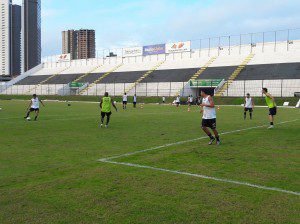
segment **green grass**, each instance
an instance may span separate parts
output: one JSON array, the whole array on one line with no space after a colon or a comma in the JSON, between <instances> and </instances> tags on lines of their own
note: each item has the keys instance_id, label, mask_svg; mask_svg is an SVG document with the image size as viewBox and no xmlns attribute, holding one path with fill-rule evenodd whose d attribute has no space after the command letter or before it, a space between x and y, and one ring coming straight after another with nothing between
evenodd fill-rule
<instances>
[{"instance_id":1,"label":"green grass","mask_svg":"<svg viewBox=\"0 0 300 224\"><path fill-rule=\"evenodd\" d=\"M49 95L44 96L38 96L42 99L54 100L67 101L65 100L72 101L82 101L99 102L99 96L85 96L75 95L67 96ZM245 102L243 97L215 97L214 99L216 104L221 105L240 105ZM291 106L295 106L300 99L296 97L276 97L276 103L280 106L282 106L284 102L289 102ZM27 100L33 96L29 95L0 95L0 100L12 100L10 99ZM162 103L162 97L138 97L138 102L143 103ZM262 97L253 97L255 105L265 105L265 99ZM166 103L171 103L174 101L175 97L166 97ZM115 95L114 100L121 102L123 97ZM187 97L182 97L181 99L182 103L187 101ZM129 102L132 102L133 98L132 95L128 97Z\"/></svg>"},{"instance_id":2,"label":"green grass","mask_svg":"<svg viewBox=\"0 0 300 224\"><path fill-rule=\"evenodd\" d=\"M168 105L145 105L143 109L133 109L129 104L129 109L124 111L119 107L119 112L114 112L109 129L98 129L99 115L98 104L88 103L72 103L72 107L67 107L65 103L46 102L46 107L41 109L41 115L38 122L25 122L22 118L28 102L16 101L0 101L0 147L0 223L226 223L300 223L300 196L210 180L160 171L98 162L99 159L162 145L168 143L197 138L205 135L200 130L201 118L197 108L193 107L191 112L187 112L187 107L174 108ZM290 123L277 125L274 130L267 130L265 127L221 136L222 146L207 146L207 139L172 146L117 159L113 161L138 164L211 176L300 192L300 120ZM253 120L242 120L242 108L221 106L218 112L218 130L222 132L268 124L266 108L255 108ZM279 108L275 124L284 121L299 119L300 110Z\"/></svg>"}]
</instances>

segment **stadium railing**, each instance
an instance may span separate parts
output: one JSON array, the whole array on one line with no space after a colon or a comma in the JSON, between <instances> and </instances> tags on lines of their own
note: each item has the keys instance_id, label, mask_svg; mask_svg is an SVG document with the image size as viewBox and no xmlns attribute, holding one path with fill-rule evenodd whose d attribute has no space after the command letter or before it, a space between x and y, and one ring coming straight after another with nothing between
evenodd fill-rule
<instances>
[{"instance_id":1,"label":"stadium railing","mask_svg":"<svg viewBox=\"0 0 300 224\"><path fill-rule=\"evenodd\" d=\"M277 80L235 80L222 95L230 97L239 96L237 97L244 96L249 93L253 96L262 96L261 89L264 87L268 88L270 93L275 96L280 97L293 97L295 92L299 92L300 88L300 79L279 79ZM137 94L139 96L176 96L181 89L181 96L198 95L201 87L197 88L189 88L189 82L146 82L144 83L140 83L131 90L129 95ZM28 90L33 89L35 90L29 94L35 93L39 95L75 95L76 91L71 92L68 84L46 84L42 85L15 85L7 87L1 94L6 95L28 95ZM86 91L83 95L90 96L102 96L106 91L113 96L122 96L128 87L132 86L132 83L100 83L95 85ZM227 81L224 81L224 85L228 85Z\"/></svg>"}]
</instances>

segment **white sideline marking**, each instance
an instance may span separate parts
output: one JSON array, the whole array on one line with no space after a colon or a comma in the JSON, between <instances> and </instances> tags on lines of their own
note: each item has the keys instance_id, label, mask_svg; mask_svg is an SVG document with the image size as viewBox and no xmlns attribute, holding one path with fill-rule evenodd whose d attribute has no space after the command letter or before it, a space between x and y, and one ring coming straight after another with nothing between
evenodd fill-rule
<instances>
[{"instance_id":1,"label":"white sideline marking","mask_svg":"<svg viewBox=\"0 0 300 224\"><path fill-rule=\"evenodd\" d=\"M148 149L140 150L132 152L127 153L120 155L110 157L99 159L99 161L106 160L111 160L123 157L127 157L133 155L146 152L155 150L181 144L187 143L204 139L208 138L207 136L203 136L198 138L181 141L172 143L165 144L160 146L153 147ZM255 129L256 129L269 126L267 125L259 125L261 126L256 126L248 128L241 129L237 130L220 133L219 135L225 135L240 132ZM277 123L276 125L294 122L300 119L294 119L296 120L285 121Z\"/></svg>"},{"instance_id":2,"label":"white sideline marking","mask_svg":"<svg viewBox=\"0 0 300 224\"><path fill-rule=\"evenodd\" d=\"M112 161L106 160L98 160L105 163L107 163L121 165L140 168L166 172L172 173L189 176L195 177L203 179L207 179L216 181L221 182L229 183L239 185L262 189L264 190L275 191L283 193L291 194L299 196L300 192L298 192L286 190L279 188L273 187L269 187L261 185L252 184L247 182L237 181L226 179L218 178L204 175L191 173L174 170L167 169L154 167L136 164L119 162Z\"/></svg>"},{"instance_id":3,"label":"white sideline marking","mask_svg":"<svg viewBox=\"0 0 300 224\"><path fill-rule=\"evenodd\" d=\"M125 157L141 153L158 149L176 145L182 144L207 138L206 136L202 137L173 143L165 144L160 146L154 147L148 149L135 151L136 152L126 153L121 155L110 157L104 158L97 160L100 162L112 164L121 165L139 168L148 169L159 171L167 172L177 174L195 177L203 179L207 179L221 182L225 183L229 183L233 184L246 186L265 190L281 192L282 193L290 194L299 196L300 192L292 191L274 187L269 187L261 185L253 184L246 182L220 178L208 176L200 174L191 173L168 169L149 166L130 163L128 163L112 161L112 159L116 159L118 158ZM248 130L255 129L268 126L269 125L259 125L261 126L257 126L233 131L224 132L219 135L224 135ZM290 123L298 120L300 119L294 119L296 120L285 121L277 123L277 125L280 124Z\"/></svg>"}]
</instances>

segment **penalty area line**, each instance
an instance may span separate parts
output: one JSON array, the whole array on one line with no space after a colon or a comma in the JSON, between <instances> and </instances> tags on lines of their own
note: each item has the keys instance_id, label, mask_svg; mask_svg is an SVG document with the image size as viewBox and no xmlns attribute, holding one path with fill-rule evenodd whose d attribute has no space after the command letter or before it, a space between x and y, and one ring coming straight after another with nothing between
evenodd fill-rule
<instances>
[{"instance_id":1,"label":"penalty area line","mask_svg":"<svg viewBox=\"0 0 300 224\"><path fill-rule=\"evenodd\" d=\"M147 169L158 171L161 171L170 173L182 175L194 177L202 179L206 179L215 181L220 182L233 184L238 185L261 189L263 190L274 191L288 194L300 196L300 192L292 191L274 187L269 187L261 185L253 184L246 182L220 178L198 174L173 170L163 168L159 168L150 166L136 164L130 163L118 162L106 160L102 160L98 160L105 163L115 164L116 165L120 165L138 168Z\"/></svg>"},{"instance_id":2,"label":"penalty area line","mask_svg":"<svg viewBox=\"0 0 300 224\"><path fill-rule=\"evenodd\" d=\"M166 144L159 146L153 147L146 149L142 150L138 150L136 151L123 154L109 157L100 159L97 161L103 162L104 160L106 161L120 158L142 153L150 151L156 150L173 146L183 144L200 140L208 138L207 136L205 136L201 137L192 139L175 142ZM257 126L241 129L225 132L218 134L220 135L224 135L241 132L264 127L266 127L269 125L260 125L258 126ZM300 119L295 119L293 120L280 122L275 125L277 125L294 122Z\"/></svg>"}]
</instances>

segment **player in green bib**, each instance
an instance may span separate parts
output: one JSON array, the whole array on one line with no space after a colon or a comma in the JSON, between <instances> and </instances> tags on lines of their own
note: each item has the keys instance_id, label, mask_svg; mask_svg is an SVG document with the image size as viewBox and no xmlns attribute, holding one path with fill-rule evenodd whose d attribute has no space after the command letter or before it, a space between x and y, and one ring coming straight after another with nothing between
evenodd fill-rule
<instances>
[{"instance_id":1,"label":"player in green bib","mask_svg":"<svg viewBox=\"0 0 300 224\"><path fill-rule=\"evenodd\" d=\"M274 128L274 117L277 113L277 106L274 98L269 92L268 94L268 89L263 87L262 92L265 96L265 100L267 105L269 109L269 116L270 126L268 127L269 129Z\"/></svg>"},{"instance_id":2,"label":"player in green bib","mask_svg":"<svg viewBox=\"0 0 300 224\"><path fill-rule=\"evenodd\" d=\"M111 106L113 106L117 112L117 108L111 98L110 96L109 98L108 92L105 92L105 94L103 98L102 98L100 102L101 114L101 121L100 128L102 128L104 121L106 115L107 118L105 127L107 128L109 123L111 114L112 114L111 110Z\"/></svg>"}]
</instances>

